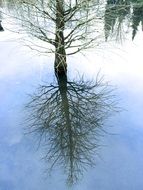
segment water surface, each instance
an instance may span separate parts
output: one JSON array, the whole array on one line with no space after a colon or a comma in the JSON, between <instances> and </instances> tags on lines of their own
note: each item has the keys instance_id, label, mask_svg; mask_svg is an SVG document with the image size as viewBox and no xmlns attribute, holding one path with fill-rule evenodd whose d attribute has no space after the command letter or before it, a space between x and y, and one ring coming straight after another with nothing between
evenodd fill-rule
<instances>
[{"instance_id":1,"label":"water surface","mask_svg":"<svg viewBox=\"0 0 143 190\"><path fill-rule=\"evenodd\" d=\"M96 166L87 169L82 178L73 189L80 190L94 189L103 190L125 189L128 190L141 190L143 186L142 178L143 174L143 150L142 152L143 137L142 112L143 102L142 98L143 94L143 87L142 44L142 33L140 32L136 37L134 42L127 41L122 45L116 45L118 48L109 48L106 43L96 52L88 53L86 58L79 56L69 59L69 63L68 74L71 79L76 77L80 73L85 75L85 78L91 79L95 79L99 69L105 76L105 80L117 86L116 96L119 100L119 105L125 110L110 119L105 125L106 133L99 139L100 149L97 150L99 156L95 155L95 160ZM33 135L25 135L23 120L25 111L24 106L30 98L26 94L32 94L40 83L46 80L50 83L54 81L53 64L52 58L45 58L37 56L25 48L21 47L18 43L12 40L15 36L11 38L11 32L0 33L0 47L1 51L0 58L0 95L1 99L0 116L1 120L0 131L0 186L1 190L25 190L29 189L36 190L46 190L67 189L65 183L66 177L63 171L58 168L54 170L50 176L45 172L48 164L42 160L43 153L40 148L37 151L37 142Z\"/></svg>"}]
</instances>

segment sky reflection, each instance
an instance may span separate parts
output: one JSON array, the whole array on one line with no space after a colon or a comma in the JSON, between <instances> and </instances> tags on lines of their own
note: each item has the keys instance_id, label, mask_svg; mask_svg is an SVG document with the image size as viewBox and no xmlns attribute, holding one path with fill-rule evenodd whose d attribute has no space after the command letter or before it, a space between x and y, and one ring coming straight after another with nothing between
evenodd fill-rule
<instances>
[{"instance_id":1,"label":"sky reflection","mask_svg":"<svg viewBox=\"0 0 143 190\"><path fill-rule=\"evenodd\" d=\"M143 126L142 121L143 109L143 86L142 43L140 43L142 37L139 33L135 40L135 45L130 42L126 42L124 46L118 46L124 50L122 52L117 49L102 52L102 55L94 53L84 60L80 56L69 60L69 75L71 76L78 73L81 69L90 78L94 78L95 74L101 69L101 73L105 74L105 78L109 80L114 84L117 85L117 97L121 98L120 104L125 110L108 122L113 126L108 128L107 131L113 135L105 135L100 142L106 146L101 147L99 159L96 160L96 166L94 169L90 169L84 176L82 181L74 188L77 190L96 190L117 190L121 189L132 190L142 190L143 184L142 178L143 174L143 153L142 149L143 141ZM30 93L34 91L36 85L46 78L44 73L49 72L46 76L49 80L52 80L53 73L52 63L52 59L45 59L37 57L29 56L25 53L23 53L23 49L20 51L17 50L18 44L13 42L4 42L4 36L3 33L0 37L0 47L1 51L0 58L2 60L0 64L0 90L1 105L0 110L1 127L0 134L0 190L25 190L29 189L34 190L46 190L67 189L64 184L64 178L59 171L55 171L53 175L55 177L46 176L43 172L45 168L44 162L41 159L41 152L37 151L34 139L24 135L24 131L20 121L23 119L23 106L27 99L27 93Z\"/></svg>"}]
</instances>

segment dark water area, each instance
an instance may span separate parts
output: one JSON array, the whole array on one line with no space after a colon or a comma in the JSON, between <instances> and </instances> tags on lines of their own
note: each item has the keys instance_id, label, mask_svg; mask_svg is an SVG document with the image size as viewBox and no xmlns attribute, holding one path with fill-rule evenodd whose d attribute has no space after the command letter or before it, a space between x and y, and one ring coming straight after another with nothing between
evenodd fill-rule
<instances>
[{"instance_id":1,"label":"dark water area","mask_svg":"<svg viewBox=\"0 0 143 190\"><path fill-rule=\"evenodd\" d=\"M6 30L0 34L0 106L0 190L44 190L69 189L67 182L71 183L75 183L71 188L77 190L96 190L117 190L121 189L132 190L143 190L143 184L142 178L143 174L143 153L142 149L143 141L143 126L142 121L143 109L143 90L142 39L142 33L140 30L135 37L135 28L142 22L136 15L140 11L134 8L134 20L136 17L136 23L130 35L136 40L133 42L127 41L122 45L116 45L117 48L108 49L109 45L115 47L115 42L104 43L99 53L91 52L87 53L86 59L80 56L69 59L67 81L63 80L57 80L54 74L53 63L53 57L46 58L35 54L28 49L20 46L16 40L18 35ZM104 81L97 80L98 71L99 73L98 79L104 75ZM6 21L3 19L3 27L6 28ZM108 28L107 38L112 29ZM112 21L112 28L114 28L114 21L110 18ZM49 168L54 164L50 173ZM120 16L119 12L116 10L118 17ZM125 10L125 16L128 10Z\"/></svg>"}]
</instances>

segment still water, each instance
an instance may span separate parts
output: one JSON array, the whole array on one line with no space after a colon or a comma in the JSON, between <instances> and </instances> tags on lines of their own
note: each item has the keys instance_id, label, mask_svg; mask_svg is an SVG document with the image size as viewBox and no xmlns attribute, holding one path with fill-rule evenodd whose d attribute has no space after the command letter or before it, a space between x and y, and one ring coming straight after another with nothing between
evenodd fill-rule
<instances>
[{"instance_id":1,"label":"still water","mask_svg":"<svg viewBox=\"0 0 143 190\"><path fill-rule=\"evenodd\" d=\"M89 168L85 166L84 161L75 172L80 170L79 180L72 188L76 190L96 190L117 190L121 189L130 190L143 190L143 184L142 180L143 172L143 153L142 149L143 141L143 126L142 121L143 109L143 75L142 50L143 46L142 41L142 32L138 33L134 42L126 40L123 45L113 43L104 43L97 51L87 53L86 58L79 55L69 59L68 72L68 84L59 83L57 84L53 69L53 58L49 58L37 55L19 44L15 39L18 36L6 30L6 31L0 34L0 47L1 51L0 58L0 93L1 101L0 114L1 119L0 132L0 190L45 190L68 189L66 184L67 176L66 171L70 171L66 166L70 159L67 158L68 153L67 133L64 129L64 122L67 126L81 124L81 128L75 127L75 134L73 144L80 144L73 149L78 153L85 153L86 149L79 148L88 143L92 149L91 145L98 145L94 152L88 152L86 158L82 155L83 161L89 160ZM97 75L100 70L100 76L104 75L104 82L109 81L108 85L113 85L116 89L111 92L115 97L118 106L122 108L120 112L115 113L111 111L111 116L107 120L103 116L107 116L109 110L108 102L110 87L105 90L107 94L100 90L100 85L92 92L92 88L88 89L91 84L89 80L96 81ZM63 145L57 165L49 175L48 169L51 165L50 160L44 159L50 147L47 140L54 142L52 146L58 147L63 138ZM38 129L36 133L31 133L31 125L27 125L27 115L33 117L33 113L36 113L36 126L43 126L45 122L47 127ZM65 111L62 111L61 107L69 107L73 110L71 115ZM92 124L98 118L97 124L102 127L94 130ZM56 135L63 135L64 137L55 143ZM26 104L30 105L29 115L24 108ZM28 94L32 95L34 99L34 104L28 104L31 99ZM53 125L55 130L48 128L48 122ZM72 117L77 119L72 124L70 120ZM39 146L39 139L43 133L44 135ZM95 90L98 95L103 94L99 98L95 97ZM93 114L93 107L96 108L96 115ZM50 98L46 105L42 103L49 98ZM68 103L62 100L67 98L68 94ZM96 165L90 166L92 160ZM85 112L80 110L80 107L84 108ZM64 90L60 91L60 84ZM38 91L39 85L43 85ZM53 102L49 107L49 101ZM56 128L59 124L62 128ZM55 161L55 157L50 153L52 157ZM86 120L80 121L82 117ZM50 95L46 93L50 90ZM41 91L45 95L40 95ZM73 158L80 156L77 154ZM73 162L77 164L79 166L78 162ZM85 167L86 170L81 170ZM87 98L90 98L90 102Z\"/></svg>"}]
</instances>

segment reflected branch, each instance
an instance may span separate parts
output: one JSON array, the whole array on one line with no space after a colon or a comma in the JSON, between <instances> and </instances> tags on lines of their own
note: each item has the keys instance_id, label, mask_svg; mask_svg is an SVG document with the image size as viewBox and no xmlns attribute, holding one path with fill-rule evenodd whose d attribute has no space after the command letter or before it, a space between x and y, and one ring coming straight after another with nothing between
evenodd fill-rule
<instances>
[{"instance_id":1,"label":"reflected branch","mask_svg":"<svg viewBox=\"0 0 143 190\"><path fill-rule=\"evenodd\" d=\"M67 175L67 182L71 185L75 183L81 176L83 172L87 167L95 165L94 157L96 154L99 145L98 142L103 125L106 120L115 110L116 105L113 99L114 99L110 86L101 79L97 79L96 82L90 81L86 81L82 78L77 81L68 81L66 75L62 74L57 76L57 82L49 85L40 85L35 94L31 96L31 100L27 106L29 114L29 118L28 122L29 126L29 132L36 132L40 137L41 144L46 148L46 153L44 157L48 163L51 163L51 170L55 167L59 165L64 168Z\"/></svg>"}]
</instances>

